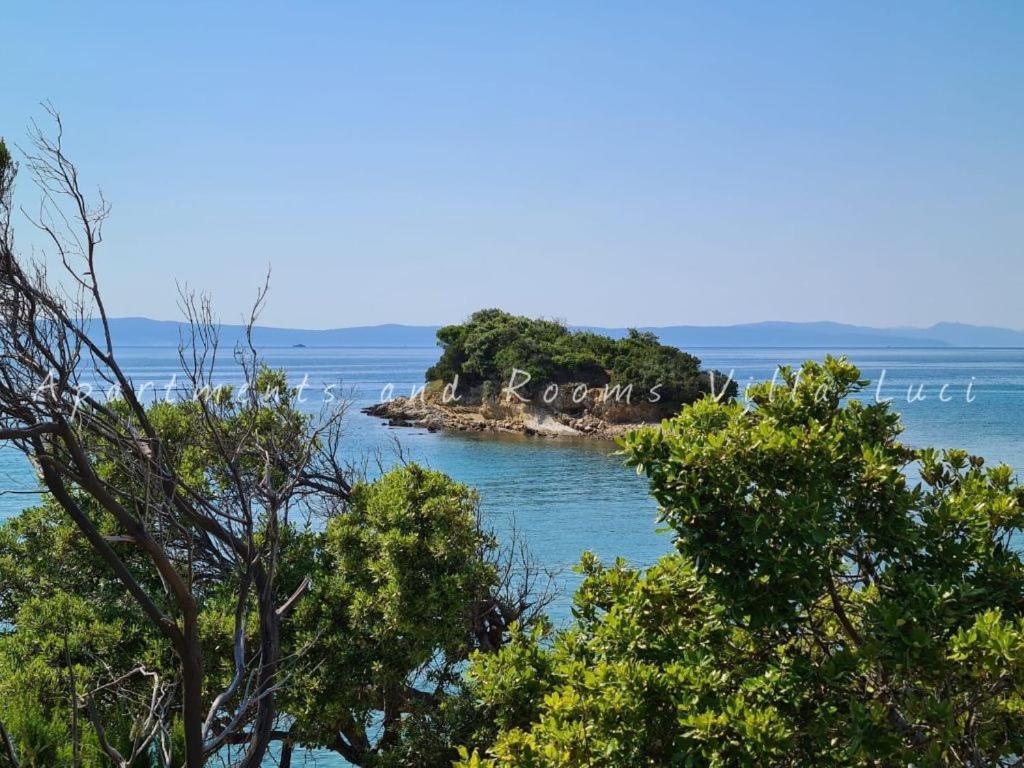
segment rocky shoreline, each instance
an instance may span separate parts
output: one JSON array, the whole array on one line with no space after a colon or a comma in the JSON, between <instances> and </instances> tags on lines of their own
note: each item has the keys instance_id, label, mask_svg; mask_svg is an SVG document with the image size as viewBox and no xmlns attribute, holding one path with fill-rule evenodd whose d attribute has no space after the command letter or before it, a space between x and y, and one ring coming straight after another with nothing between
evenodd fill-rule
<instances>
[{"instance_id":1,"label":"rocky shoreline","mask_svg":"<svg viewBox=\"0 0 1024 768\"><path fill-rule=\"evenodd\" d=\"M450 402L437 395L425 392L415 397L398 397L363 409L364 413L386 420L390 426L423 428L432 431L469 432L490 432L556 438L589 438L613 440L637 428L653 424L670 415L664 406L647 403L600 402L600 394L590 394L583 403L565 407L563 403L523 402L511 397L480 399L462 402Z\"/></svg>"}]
</instances>

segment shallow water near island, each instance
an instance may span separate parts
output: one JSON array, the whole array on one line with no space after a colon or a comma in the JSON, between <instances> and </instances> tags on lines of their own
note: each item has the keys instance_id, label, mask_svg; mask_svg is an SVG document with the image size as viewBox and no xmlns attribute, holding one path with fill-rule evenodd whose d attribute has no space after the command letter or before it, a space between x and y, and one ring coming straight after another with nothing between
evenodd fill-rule
<instances>
[{"instance_id":1,"label":"shallow water near island","mask_svg":"<svg viewBox=\"0 0 1024 768\"><path fill-rule=\"evenodd\" d=\"M369 474L396 461L396 438L404 457L447 473L479 490L484 521L502 535L514 525L541 564L558 571L562 595L551 611L556 623L568 620L571 593L579 578L570 569L588 548L606 561L621 556L634 566L648 566L672 547L669 535L656 531L656 505L648 495L646 480L624 465L612 442L433 433L418 428L392 428L358 410L379 400L389 383L395 396L409 394L438 355L436 348L264 349L266 363L288 371L290 384L307 383L309 409L319 408L328 385L353 400L346 418L344 453L355 462L365 457ZM888 398L904 418L906 443L917 446L959 447L1020 469L1024 463L1024 349L852 349L844 350L874 383L862 396ZM748 382L770 379L778 364L798 365L805 359L822 359L829 349L692 349L708 367L731 373L742 391ZM178 369L177 350L161 348L123 348L119 358L136 383L154 381L149 397L158 396ZM34 477L24 458L0 447L0 519L34 502ZM335 768L345 764L335 756L309 753L295 758L295 764ZM218 383L241 383L241 374L227 358L218 369Z\"/></svg>"}]
</instances>

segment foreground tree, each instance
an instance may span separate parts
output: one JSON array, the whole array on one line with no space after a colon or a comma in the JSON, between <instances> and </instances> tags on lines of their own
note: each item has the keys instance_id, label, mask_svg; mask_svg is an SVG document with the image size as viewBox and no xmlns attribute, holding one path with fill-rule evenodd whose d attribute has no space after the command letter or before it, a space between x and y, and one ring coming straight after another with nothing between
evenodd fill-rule
<instances>
[{"instance_id":1,"label":"foreground tree","mask_svg":"<svg viewBox=\"0 0 1024 768\"><path fill-rule=\"evenodd\" d=\"M62 266L59 279L51 279L44 261L32 262L17 249L11 224L13 180L17 169L6 151L0 157L0 373L0 439L32 460L47 494L77 528L178 662L174 680L156 680L148 708L138 721L148 727L144 741L170 743L163 712L174 704L183 733L185 765L196 768L243 732L246 752L239 765L255 768L261 764L277 717L275 699L281 680L280 626L310 583L304 579L293 594L284 594L278 577L281 532L300 509L343 505L349 484L334 458L340 412L327 413L319 423L298 417L287 401L265 397L268 390L252 386L235 398L216 392L211 376L218 357L217 335L207 303L189 294L183 297L192 335L182 346L181 362L192 394L192 408L179 426L190 435L188 445L170 445L157 421L164 412L146 410L140 393L117 360L98 280L97 255L108 207L102 196L94 207L83 194L77 170L64 153L60 116L51 111L56 126L53 139L35 128L26 163L43 196L34 224L51 247L50 258ZM211 695L203 656L198 593L204 581L234 584L233 670L222 690ZM104 751L115 766L132 763L107 738L91 695L86 707ZM254 382L260 367L252 346L235 354L248 382ZM118 684L153 672L140 665L135 674L117 678ZM115 401L90 394L98 387L115 391ZM251 617L258 628L251 643L246 631Z\"/></svg>"},{"instance_id":2,"label":"foreground tree","mask_svg":"<svg viewBox=\"0 0 1024 768\"><path fill-rule=\"evenodd\" d=\"M167 764L200 766L231 743L243 745L237 765L260 766L277 719L276 697L283 682L281 626L311 584L307 573L296 582L281 577L282 540L294 516L306 516L310 509L342 507L349 488L340 470L322 471L333 458L320 452L325 431L311 426L291 408L288 394L267 403L222 393L194 398L181 408L159 405L146 409L132 393L114 401L101 401L64 388L78 376L79 347L93 343L77 336L77 322L63 315L44 317L30 309L19 329L17 316L1 336L15 362L3 368L0 408L5 417L4 435L35 462L48 500L88 543L89 555L103 565L101 580L82 594L100 592L112 602L106 608L131 608L128 622L143 642L134 656L98 657L103 663L87 687L74 692L74 708L92 721L100 746L113 765L134 765L136 757L158 746ZM107 704L135 700L140 685L151 691L134 713L132 731L139 735L130 753L121 752L109 737L112 724L102 716ZM226 615L230 673L207 662L202 626L211 604ZM92 357L106 357L105 371L131 386L107 351L92 349ZM172 724L182 729L184 755L171 755ZM33 396L30 381L49 376L58 383ZM263 372L255 380L270 385L276 377ZM27 305L50 298L40 292L26 300ZM113 662L131 658L135 665L128 668ZM35 329L59 327L55 336ZM15 621L24 626L24 603ZM56 374L42 367L48 357ZM146 632L132 625L144 620Z\"/></svg>"},{"instance_id":3,"label":"foreground tree","mask_svg":"<svg viewBox=\"0 0 1024 768\"><path fill-rule=\"evenodd\" d=\"M643 574L620 563L607 570L587 556L583 565L587 577L575 600L576 624L549 643L524 632L497 655L476 660L474 692L499 723L500 733L489 751L465 753L462 765L536 766L741 765L1020 765L1024 747L1024 568L1019 551L1024 515L1024 494L1005 465L986 470L981 459L959 451L913 450L899 443L899 419L883 404L868 404L854 398L865 383L850 362L833 359L782 372L782 383L754 388L749 407L702 400L659 428L635 432L623 444L630 462L648 475L663 518L674 531L677 551Z\"/></svg>"},{"instance_id":4,"label":"foreground tree","mask_svg":"<svg viewBox=\"0 0 1024 768\"><path fill-rule=\"evenodd\" d=\"M313 583L282 632L281 657L292 660L278 695L279 717L272 735L281 764L286 766L296 745L334 750L356 765L448 766L455 755L454 746L481 728L480 712L464 706L456 723L450 713L466 701L460 689L462 664L473 651L499 648L512 621L532 625L547 600L532 581L539 572L481 528L475 492L441 474L411 464L397 467L372 482L356 482L345 510L311 527L296 524L282 532L278 577L287 589L307 578ZM6 724L20 768L91 768L109 764L95 732L76 723L76 701L89 691L110 744L136 768L165 765L148 746L134 710L146 710L153 682L175 680L175 668L157 632L138 620L138 610L57 505L48 500L0 525L0 650L0 722ZM234 584L210 581L195 585L209 693L219 690L233 674ZM180 723L173 705L164 713L172 741L181 742ZM149 672L111 687L107 684L141 665ZM145 562L127 551L126 565L142 578ZM187 411L191 406L180 404L164 411ZM163 438L176 443L170 431Z\"/></svg>"},{"instance_id":5,"label":"foreground tree","mask_svg":"<svg viewBox=\"0 0 1024 768\"><path fill-rule=\"evenodd\" d=\"M503 646L512 623L533 627L552 597L551 580L517 544L515 534L504 547L480 526L477 493L440 473L409 465L392 471L372 483L355 485L347 512L331 520L314 548L316 587L295 613L296 645L309 647L301 669L284 695L282 705L292 722L289 738L296 743L334 751L355 765L449 766L455 755L450 712L460 697L465 660L475 651L490 653ZM463 712L462 735L480 725L475 713Z\"/></svg>"},{"instance_id":6,"label":"foreground tree","mask_svg":"<svg viewBox=\"0 0 1024 768\"><path fill-rule=\"evenodd\" d=\"M252 768L262 765L271 742L280 741L280 764L288 763L295 743L333 749L365 765L403 745L404 721L430 722L452 695L459 665L475 650L495 650L512 622L530 622L549 597L529 598L538 573L521 552L503 551L480 529L474 493L441 475L406 466L371 484L353 482L353 472L338 460L343 403L312 416L301 411L283 373L265 368L252 344L232 351L246 385L236 390L215 385L214 374L220 355L217 330L206 299L183 293L188 332L179 350L183 382L173 401L143 394L117 360L95 265L108 205L90 206L64 150L60 117L53 111L55 138L34 129L27 165L44 196L34 224L49 243L58 276L17 250L12 223L15 162L0 141L0 441L26 455L38 471L44 502L0 529L0 761L18 768L107 765L199 768L211 761ZM451 742L438 746L437 760L451 762ZM264 289L249 322L250 331L263 302Z\"/></svg>"}]
</instances>

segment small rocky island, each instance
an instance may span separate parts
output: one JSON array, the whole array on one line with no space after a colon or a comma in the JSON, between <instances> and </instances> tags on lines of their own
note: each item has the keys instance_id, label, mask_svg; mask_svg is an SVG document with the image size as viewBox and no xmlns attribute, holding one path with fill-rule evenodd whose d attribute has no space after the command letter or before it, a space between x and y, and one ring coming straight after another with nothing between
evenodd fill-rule
<instances>
[{"instance_id":1,"label":"small rocky island","mask_svg":"<svg viewBox=\"0 0 1024 768\"><path fill-rule=\"evenodd\" d=\"M701 369L699 359L672 346L661 344L655 334L630 330L625 337L617 339L587 331L572 331L560 322L516 316L496 309L476 311L465 323L443 327L436 334L443 351L439 362L427 371L425 385L409 396L394 397L363 410L396 426L421 427L430 430L500 432L551 437L588 437L613 439L641 425L655 423L676 413L681 406L706 396L733 398L737 387L725 374Z\"/></svg>"}]
</instances>

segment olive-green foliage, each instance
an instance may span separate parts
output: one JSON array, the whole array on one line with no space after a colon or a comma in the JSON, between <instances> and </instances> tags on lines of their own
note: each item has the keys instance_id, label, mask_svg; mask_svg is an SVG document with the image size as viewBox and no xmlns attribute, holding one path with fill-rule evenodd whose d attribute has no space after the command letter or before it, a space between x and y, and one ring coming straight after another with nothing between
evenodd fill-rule
<instances>
[{"instance_id":1,"label":"olive-green foliage","mask_svg":"<svg viewBox=\"0 0 1024 768\"><path fill-rule=\"evenodd\" d=\"M476 493L442 474L411 465L392 470L375 481L356 484L347 511L329 520L325 531L289 530L281 537L284 556L278 576L290 588L308 574L315 585L285 626L284 653L302 656L280 698L279 708L294 725L294 740L315 747L335 748L341 734L357 738L369 734L385 708L414 716L392 724L392 742L369 744L363 760L413 765L401 756L415 749L424 765L448 765L454 755L455 731L462 740L479 727L477 710L455 696L462 663L472 648L468 621L497 578L488 556L497 543L479 527ZM80 694L113 670L123 671L141 664L173 675L173 659L161 657L159 640L57 508L46 503L0 524L0 619L8 628L0 637L0 718L13 736L26 767L62 768L71 764L69 663L74 665ZM230 678L234 600L231 585L212 586L201 594L205 662L213 690ZM81 725L85 768L102 763L90 725ZM113 737L118 737L118 702L109 701L103 713ZM411 698L415 687L429 694L421 708Z\"/></svg>"},{"instance_id":2,"label":"olive-green foliage","mask_svg":"<svg viewBox=\"0 0 1024 768\"><path fill-rule=\"evenodd\" d=\"M13 160L4 140L0 137L0 194L4 194L10 189L13 184L13 179L17 169L16 163Z\"/></svg>"},{"instance_id":3,"label":"olive-green foliage","mask_svg":"<svg viewBox=\"0 0 1024 768\"><path fill-rule=\"evenodd\" d=\"M331 520L317 555L315 588L309 599L302 602L294 618L299 644L310 644L303 664L308 670L285 695L285 706L296 719L298 740L311 744L330 744L341 734L359 734L377 713L416 709L414 686L429 693L454 680L454 667L469 654L467 621L476 601L487 594L497 577L484 555L496 544L478 526L476 492L438 472L411 465L395 469L374 482L355 486L348 512Z\"/></svg>"},{"instance_id":4,"label":"olive-green foliage","mask_svg":"<svg viewBox=\"0 0 1024 768\"><path fill-rule=\"evenodd\" d=\"M23 764L36 752L47 755L42 764L54 768L72 765L72 702L75 697L141 666L171 682L179 669L163 639L139 612L137 605L57 504L45 496L43 502L0 524L0 678L0 686L19 695L0 695L0 719L11 733ZM179 471L195 487L215 497L227 480L215 459L214 438L195 399L152 404L147 413ZM262 368L254 384L261 392L278 392L256 406L232 400L228 389L208 394L219 402L220 440L231 441L231 435L249 432L254 425L278 445L299 444L308 421L292 407L292 398L281 373ZM231 654L235 595L233 583L198 578L192 588L201 607L205 663L210 691L221 690L233 671ZM135 699L108 690L92 698L114 747L128 746L137 708L149 701L149 680L139 674L123 684L138 686ZM129 492L136 480L125 475L115 446L95 439L85 444L98 474L116 488ZM136 579L159 601L163 591L139 550L128 542L114 544ZM110 763L100 757L93 729L80 706L78 715L83 767ZM118 533L112 519L82 493L77 500L105 533ZM108 407L131 418L123 401L113 401ZM294 589L297 582L282 574L281 590ZM252 473L264 473L261 458L253 456Z\"/></svg>"},{"instance_id":5,"label":"olive-green foliage","mask_svg":"<svg viewBox=\"0 0 1024 768\"><path fill-rule=\"evenodd\" d=\"M633 386L637 399L647 399L654 388L663 402L674 404L691 402L712 391L709 374L701 372L699 359L674 347L660 344L655 334L630 331L626 338L617 340L590 332L573 332L558 322L512 315L497 309L476 311L466 323L442 327L437 334L443 353L438 363L426 372L427 381L454 381L457 375L460 386L468 387L489 384L491 388L509 386L515 369L529 373L530 381L518 391L531 394L539 393L550 384L585 383L591 386L613 385ZM725 376L719 374L714 385L715 394L725 391L724 397L733 397L736 385L728 386ZM516 377L515 384L521 383L524 377Z\"/></svg>"},{"instance_id":6,"label":"olive-green foliage","mask_svg":"<svg viewBox=\"0 0 1024 768\"><path fill-rule=\"evenodd\" d=\"M99 748L95 733L80 710L78 723L72 721L71 702L98 684L104 671L97 660L103 660L116 666L134 657L142 661L144 656L135 629L107 607L76 594L59 593L25 598L14 618L17 629L0 635L0 716L16 747L21 768L71 768L74 757L74 742L78 741L79 761L82 768L97 768L110 764ZM98 703L103 710L109 739L117 746L124 748L132 741L130 713L120 710L116 701L106 700ZM131 768L156 768L146 755ZM0 756L0 766L7 765Z\"/></svg>"},{"instance_id":7,"label":"olive-green foliage","mask_svg":"<svg viewBox=\"0 0 1024 768\"><path fill-rule=\"evenodd\" d=\"M459 667L473 648L469 622L497 578L489 557L497 543L479 527L476 493L440 473L412 465L400 467L371 482L357 483L348 501L333 511L325 526L306 526L298 509L290 526L279 532L282 559L274 577L282 604L307 575L314 585L282 627L282 654L290 667L278 703L285 724L294 723L296 740L332 750L343 732L355 740L372 738L382 716L416 711L416 739L437 741L435 765L448 765L454 754L453 735L433 737L433 731L461 721L459 735L473 731L471 707L456 721L439 711L457 682ZM0 720L11 734L25 768L68 768L72 765L71 734L73 688L81 693L141 665L171 681L179 669L162 639L59 507L45 498L42 503L0 524ZM214 497L231 480L221 474L209 430L195 400L154 403L148 413L177 469L195 487ZM254 429L277 446L295 444L297 462L308 419L296 410L283 373L264 369L257 376L256 390L278 394L257 405L229 405L230 390L208 395L219 400L220 441ZM193 589L199 605L208 701L223 689L232 674L236 585L220 577L195 579ZM115 746L129 741L134 706L148 701L147 681L140 679L137 701L98 696L96 704ZM135 576L157 596L162 592L135 546L119 541L115 546ZM122 476L109 446L90 444L98 470L110 482L129 489L132 479ZM82 768L103 765L93 729L79 709ZM400 719L392 723L388 744L369 743L363 764L387 757L390 750L406 749ZM112 522L98 509L87 506L104 531L115 532ZM251 471L259 477L266 469L260 456L253 455ZM417 688L427 693L422 707L411 705Z\"/></svg>"},{"instance_id":8,"label":"olive-green foliage","mask_svg":"<svg viewBox=\"0 0 1024 768\"><path fill-rule=\"evenodd\" d=\"M109 679L109 670L125 671L142 664L153 670L174 668L148 624L135 613L135 604L56 505L45 499L39 507L30 508L0 525L0 718L14 740L22 768L70 768L73 764L71 700ZM132 712L114 697L101 697L95 702L107 727L108 737L116 747L126 747L130 741ZM93 730L80 708L77 729L82 767L91 768L110 765L100 750ZM139 694L146 695L144 680L140 680ZM150 768L143 760L132 768Z\"/></svg>"},{"instance_id":9,"label":"olive-green foliage","mask_svg":"<svg viewBox=\"0 0 1024 768\"><path fill-rule=\"evenodd\" d=\"M2 137L0 137L0 207L10 211L15 179L18 169L18 165L13 159ZM0 237L10 237L9 229L0 229Z\"/></svg>"},{"instance_id":10,"label":"olive-green foliage","mask_svg":"<svg viewBox=\"0 0 1024 768\"><path fill-rule=\"evenodd\" d=\"M466 744L483 745L492 743L497 733L494 722L480 705L476 697L463 681L458 681L451 688L438 707L426 708L412 712L401 721L401 738L374 762L374 768L450 768Z\"/></svg>"},{"instance_id":11,"label":"olive-green foliage","mask_svg":"<svg viewBox=\"0 0 1024 768\"><path fill-rule=\"evenodd\" d=\"M486 711L491 712L502 732L492 750L493 764L505 766L656 766L696 764L778 764L786 749L785 728L775 700L785 692L775 669L765 673L750 652L751 642L742 631L729 625L690 562L678 555L664 558L646 574L630 569L621 561L606 569L588 554L581 565L587 577L574 601L575 626L557 635L549 648L539 635L520 635L494 657L480 657L473 670L474 689Z\"/></svg>"},{"instance_id":12,"label":"olive-green foliage","mask_svg":"<svg viewBox=\"0 0 1024 768\"><path fill-rule=\"evenodd\" d=\"M962 451L911 450L899 442L900 422L886 404L866 403L854 397L865 383L850 362L832 358L753 389L749 408L702 399L659 428L640 430L623 441L629 462L648 475L664 521L673 529L677 551L643 574L618 563L608 570L585 557L586 580L576 597L575 624L548 643L524 634L495 656L475 661L473 691L499 722L501 732L489 750L464 751L461 766L754 766L1007 765L1024 752L1024 568L1019 551L1024 495L1007 466L988 468Z\"/></svg>"},{"instance_id":13,"label":"olive-green foliage","mask_svg":"<svg viewBox=\"0 0 1024 768\"><path fill-rule=\"evenodd\" d=\"M425 648L440 648L454 653L464 646L462 621L467 596L484 596L496 576L480 557L484 548L493 546L493 541L482 533L477 516L478 494L443 474L412 464L393 470L375 482L357 485L352 492L349 512L330 521L324 550L333 560L332 575L334 587L347 593L354 623L367 627L374 626L394 635L386 641L391 653L401 652L411 667L426 661ZM415 637L428 634L426 644Z\"/></svg>"}]
</instances>

